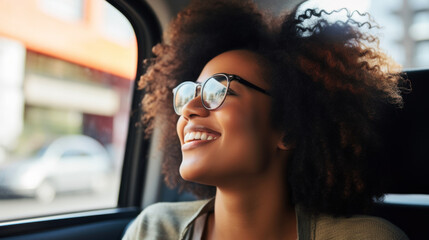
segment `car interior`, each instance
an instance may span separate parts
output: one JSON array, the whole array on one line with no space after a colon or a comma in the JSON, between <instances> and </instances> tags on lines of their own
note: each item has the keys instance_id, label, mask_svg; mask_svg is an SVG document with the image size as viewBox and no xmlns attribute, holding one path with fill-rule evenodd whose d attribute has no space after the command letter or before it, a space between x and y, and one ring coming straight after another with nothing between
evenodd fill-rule
<instances>
[{"instance_id":1,"label":"car interior","mask_svg":"<svg viewBox=\"0 0 429 240\"><path fill-rule=\"evenodd\" d=\"M129 223L147 206L156 202L167 201L185 201L195 199L191 194L167 188L164 184L160 173L162 154L157 147L158 136L156 130L150 138L145 138L142 126L138 124L141 117L140 101L144 92L138 89L137 83L144 70L142 66L143 60L151 56L151 48L162 39L162 33L167 27L170 20L190 2L185 0L108 0L107 2L123 14L132 25L137 41L137 58L135 64L137 68L134 79L124 155L116 207L42 215L34 217L0 221L0 238L7 240L43 239L47 240L88 239L121 239ZM404 109L390 113L389 123L387 121L384 139L389 147L387 154L389 158L389 189L385 201L378 201L372 211L372 215L383 217L396 225L404 231L410 239L426 239L429 234L429 184L428 171L429 167L428 154L429 116L429 101L426 91L429 86L429 64L425 67L405 69L403 73L411 81L412 91L404 93ZM258 4L268 9L292 8L299 0L281 2L273 0L268 1L258 0ZM392 136L399 137L400 142L391 142ZM424 199L419 202L413 201L413 197Z\"/></svg>"}]
</instances>

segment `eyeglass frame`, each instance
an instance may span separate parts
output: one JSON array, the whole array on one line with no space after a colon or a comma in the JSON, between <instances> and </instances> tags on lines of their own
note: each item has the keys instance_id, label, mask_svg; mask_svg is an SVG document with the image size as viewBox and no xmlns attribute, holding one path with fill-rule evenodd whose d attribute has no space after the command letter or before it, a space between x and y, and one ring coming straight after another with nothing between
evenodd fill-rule
<instances>
[{"instance_id":1,"label":"eyeglass frame","mask_svg":"<svg viewBox=\"0 0 429 240\"><path fill-rule=\"evenodd\" d=\"M197 98L198 93L197 89L199 88L200 89L199 94L200 92L201 102L204 108L210 111L219 108L223 104L225 100L230 87L230 83L234 80L244 85L260 92L269 96L270 96L269 92L266 90L244 79L239 76L234 74L220 73L216 73L211 76L205 80L201 83L191 82L193 81L187 81L183 82L177 86L172 90L173 94L173 106L176 113L176 114L180 116L184 114L182 110L182 114L178 114L178 111L177 111L175 102L177 91L183 85L191 83L195 85L194 95L193 100L196 96ZM211 108L210 108L204 104L204 102L202 94L202 90L209 79L213 78L217 76L222 76L226 77L227 83L226 88L226 92L221 102L217 107ZM188 104L191 100L187 103Z\"/></svg>"}]
</instances>

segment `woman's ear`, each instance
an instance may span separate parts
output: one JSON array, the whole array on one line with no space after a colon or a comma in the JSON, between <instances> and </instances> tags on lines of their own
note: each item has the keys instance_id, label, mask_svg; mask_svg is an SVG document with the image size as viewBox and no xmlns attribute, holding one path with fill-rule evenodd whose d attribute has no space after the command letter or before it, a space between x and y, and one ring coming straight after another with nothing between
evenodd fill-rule
<instances>
[{"instance_id":1,"label":"woman's ear","mask_svg":"<svg viewBox=\"0 0 429 240\"><path fill-rule=\"evenodd\" d=\"M288 151L294 149L296 147L295 144L296 143L291 142L287 140L286 141L286 136L283 134L280 140L277 145L278 148L282 150Z\"/></svg>"}]
</instances>

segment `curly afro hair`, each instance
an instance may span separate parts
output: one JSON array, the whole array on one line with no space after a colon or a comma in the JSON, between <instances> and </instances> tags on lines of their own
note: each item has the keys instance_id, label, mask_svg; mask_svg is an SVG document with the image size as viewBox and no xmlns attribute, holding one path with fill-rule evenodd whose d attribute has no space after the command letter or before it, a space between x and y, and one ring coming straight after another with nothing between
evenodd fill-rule
<instances>
[{"instance_id":1,"label":"curly afro hair","mask_svg":"<svg viewBox=\"0 0 429 240\"><path fill-rule=\"evenodd\" d=\"M381 129L383 116L390 109L403 107L398 85L405 80L396 64L378 49L377 38L362 31L363 27L372 28L371 22L359 23L353 20L350 13L347 21L328 22L324 17L336 13L309 9L300 12L298 7L278 18L271 17L261 11L250 1L219 1L194 1L176 17L164 37L164 41L153 48L154 57L145 61L146 73L141 78L139 86L145 93L142 102L143 112L142 121L148 135L153 131L155 123L162 122L162 145L164 153L163 171L167 185L192 192L201 198L214 196L215 188L185 181L180 177L179 168L181 161L180 144L175 131L177 119L172 106L172 89L185 80L196 79L207 62L219 54L232 49L247 49L262 55L269 63L271 94L273 98L272 124L286 134L284 141L295 146L293 157L289 161L285 174L291 202L301 206L314 214L325 213L337 215L345 215L363 211L369 207L375 198L382 196L382 182L379 175L386 158L382 153Z\"/></svg>"}]
</instances>

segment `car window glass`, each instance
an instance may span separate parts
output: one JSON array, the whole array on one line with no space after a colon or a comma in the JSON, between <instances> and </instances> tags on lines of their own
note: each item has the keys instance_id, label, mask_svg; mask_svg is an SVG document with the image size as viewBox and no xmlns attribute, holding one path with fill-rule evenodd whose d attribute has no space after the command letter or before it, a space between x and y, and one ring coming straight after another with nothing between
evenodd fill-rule
<instances>
[{"instance_id":1,"label":"car window glass","mask_svg":"<svg viewBox=\"0 0 429 240\"><path fill-rule=\"evenodd\" d=\"M429 67L429 58L427 53L429 49L429 1L425 0L393 0L389 1L369 0L345 0L341 1L331 0L311 0L302 5L302 9L309 7L314 7L330 11L342 8L346 8L351 12L356 10L362 13L368 12L375 21L381 28L371 30L380 37L380 46L385 52L399 63L406 69L421 68L425 68ZM334 20L345 19L337 16L345 15L345 11L330 19ZM358 20L364 20L369 18L359 17L357 13L353 13L353 17Z\"/></svg>"},{"instance_id":2,"label":"car window glass","mask_svg":"<svg viewBox=\"0 0 429 240\"><path fill-rule=\"evenodd\" d=\"M78 157L76 158L83 157L91 157L91 154L90 154L86 152L74 150L70 150L65 152L61 155L61 158L69 158Z\"/></svg>"},{"instance_id":3,"label":"car window glass","mask_svg":"<svg viewBox=\"0 0 429 240\"><path fill-rule=\"evenodd\" d=\"M137 68L137 47L136 38L131 24L119 11L103 0L1 0L0 5L0 221L65 212L116 207L131 103L131 95Z\"/></svg>"}]
</instances>

